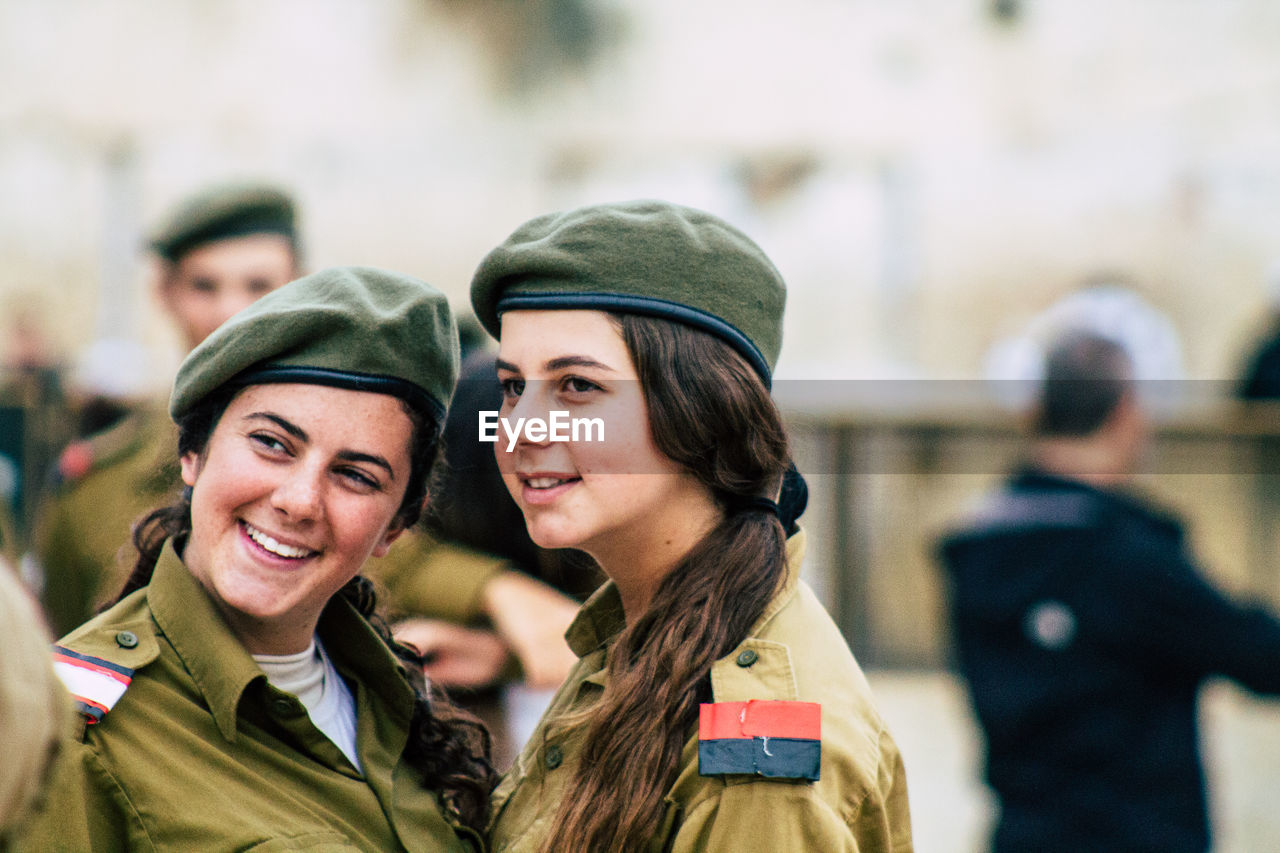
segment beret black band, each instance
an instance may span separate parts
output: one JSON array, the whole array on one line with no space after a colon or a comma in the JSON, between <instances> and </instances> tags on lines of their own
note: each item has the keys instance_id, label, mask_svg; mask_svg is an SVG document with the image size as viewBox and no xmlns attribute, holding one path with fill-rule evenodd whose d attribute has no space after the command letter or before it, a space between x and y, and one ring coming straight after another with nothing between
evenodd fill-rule
<instances>
[{"instance_id":1,"label":"beret black band","mask_svg":"<svg viewBox=\"0 0 1280 853\"><path fill-rule=\"evenodd\" d=\"M193 232L180 241L164 246L151 245L162 257L171 262L176 262L193 249L205 245L222 240L259 234L274 234L286 238L292 246L296 243L296 231L291 224L279 222L274 216L258 219L246 219L228 224L219 224L215 227L201 231Z\"/></svg>"},{"instance_id":2,"label":"beret black band","mask_svg":"<svg viewBox=\"0 0 1280 853\"><path fill-rule=\"evenodd\" d=\"M760 376L767 388L771 387L771 371L767 360L751 340L733 325L716 316L689 306L659 298L626 294L591 292L537 292L506 295L499 299L497 307L499 314L508 311L524 309L543 310L600 310L643 315L678 321L722 338L737 350Z\"/></svg>"},{"instance_id":3,"label":"beret black band","mask_svg":"<svg viewBox=\"0 0 1280 853\"><path fill-rule=\"evenodd\" d=\"M237 388L258 384L281 383L300 383L321 385L350 390L385 394L402 399L418 410L433 416L437 422L443 421L447 410L446 406L412 382L392 376L366 374L318 367L279 365L267 365L245 371L227 383Z\"/></svg>"}]
</instances>

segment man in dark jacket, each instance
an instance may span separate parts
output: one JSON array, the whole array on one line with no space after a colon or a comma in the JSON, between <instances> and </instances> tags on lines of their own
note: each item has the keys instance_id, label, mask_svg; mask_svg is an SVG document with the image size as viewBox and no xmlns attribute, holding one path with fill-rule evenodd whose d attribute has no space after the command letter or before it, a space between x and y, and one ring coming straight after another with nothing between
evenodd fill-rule
<instances>
[{"instance_id":1,"label":"man in dark jacket","mask_svg":"<svg viewBox=\"0 0 1280 853\"><path fill-rule=\"evenodd\" d=\"M1030 464L989 497L963 528L945 538L940 550L952 582L951 606L958 659L987 741L987 777L1001 804L992 847L997 851L1205 851L1210 844L1204 780L1198 748L1196 703L1199 686L1212 675L1226 676L1259 693L1280 693L1280 622L1266 611L1234 604L1199 576L1179 522L1124 491L1145 443L1147 427L1131 377L1131 361L1118 343L1079 333L1065 339L1048 354Z\"/></svg>"}]
</instances>

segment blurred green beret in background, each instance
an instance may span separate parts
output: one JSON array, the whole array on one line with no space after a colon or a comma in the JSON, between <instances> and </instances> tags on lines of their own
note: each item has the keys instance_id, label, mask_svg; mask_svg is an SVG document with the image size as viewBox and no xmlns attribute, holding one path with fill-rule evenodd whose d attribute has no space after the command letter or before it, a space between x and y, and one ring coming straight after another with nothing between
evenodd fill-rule
<instances>
[{"instance_id":1,"label":"blurred green beret in background","mask_svg":"<svg viewBox=\"0 0 1280 853\"><path fill-rule=\"evenodd\" d=\"M296 251L296 212L292 197L282 189L271 184L242 182L218 184L204 189L185 199L162 220L148 239L148 245L160 256L170 261L176 261L196 247L219 240L261 233L278 234L287 238Z\"/></svg>"},{"instance_id":2,"label":"blurred green beret in background","mask_svg":"<svg viewBox=\"0 0 1280 853\"><path fill-rule=\"evenodd\" d=\"M218 389L266 383L310 383L397 396L439 421L443 418L457 378L459 359L458 333L445 295L433 287L410 276L368 267L341 267L320 271L280 287L233 316L187 356L177 373L170 402L170 413L176 420Z\"/></svg>"},{"instance_id":3,"label":"blurred green beret in background","mask_svg":"<svg viewBox=\"0 0 1280 853\"><path fill-rule=\"evenodd\" d=\"M594 206L537 217L521 226L482 261L472 280L471 299L477 318L497 338L503 311L529 309L585 309L648 315L685 323L724 339L746 358L768 386L781 344L786 285L776 267L747 235L710 213L659 201L637 201Z\"/></svg>"}]
</instances>

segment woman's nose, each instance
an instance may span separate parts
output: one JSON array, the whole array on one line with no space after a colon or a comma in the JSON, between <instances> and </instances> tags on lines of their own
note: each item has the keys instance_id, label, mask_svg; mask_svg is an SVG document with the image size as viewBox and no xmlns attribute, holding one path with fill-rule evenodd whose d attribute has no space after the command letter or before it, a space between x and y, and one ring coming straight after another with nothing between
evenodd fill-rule
<instances>
[{"instance_id":1,"label":"woman's nose","mask_svg":"<svg viewBox=\"0 0 1280 853\"><path fill-rule=\"evenodd\" d=\"M550 391L553 383L545 381L527 381L524 392L517 401L515 405L505 417L506 423L504 427L504 444L509 443L511 435L517 432L516 443L520 445L538 446L548 443L544 429L543 437L538 440L530 439L527 427L535 418L547 423L551 409Z\"/></svg>"},{"instance_id":2,"label":"woman's nose","mask_svg":"<svg viewBox=\"0 0 1280 853\"><path fill-rule=\"evenodd\" d=\"M291 520L296 521L314 520L322 515L322 483L321 474L305 468L301 468L292 472L278 484L272 495L273 506Z\"/></svg>"}]
</instances>

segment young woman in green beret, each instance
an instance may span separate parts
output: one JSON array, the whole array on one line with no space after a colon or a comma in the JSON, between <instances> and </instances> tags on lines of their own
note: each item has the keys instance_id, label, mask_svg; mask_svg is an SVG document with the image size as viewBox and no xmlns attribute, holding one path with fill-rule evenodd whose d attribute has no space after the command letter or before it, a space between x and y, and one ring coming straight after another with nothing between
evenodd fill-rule
<instances>
[{"instance_id":1,"label":"young woman in green beret","mask_svg":"<svg viewBox=\"0 0 1280 853\"><path fill-rule=\"evenodd\" d=\"M456 331L443 294L414 279L364 267L325 271L293 282L238 314L187 356L176 379L169 409L178 426L184 497L142 521L134 537L142 555L119 602L60 642L55 664L84 715L45 810L20 849L96 851L293 850L460 851L478 849L492 778L484 732L453 715L446 701L426 695L419 658L393 642L374 614L372 588L358 573L368 557L381 554L419 516L457 368Z\"/></svg>"},{"instance_id":2,"label":"young woman in green beret","mask_svg":"<svg viewBox=\"0 0 1280 853\"><path fill-rule=\"evenodd\" d=\"M566 636L580 660L495 796L489 841L495 851L904 851L912 848L902 760L845 641L799 574L805 535L795 528L787 436L768 389L779 348L785 289L778 271L747 236L709 214L656 201L587 208L531 220L484 259L472 283L472 302L480 319L500 340L498 375L505 392L499 463L535 542L545 548L577 548L593 556L610 580L583 608ZM535 423L569 422L557 437Z\"/></svg>"}]
</instances>

